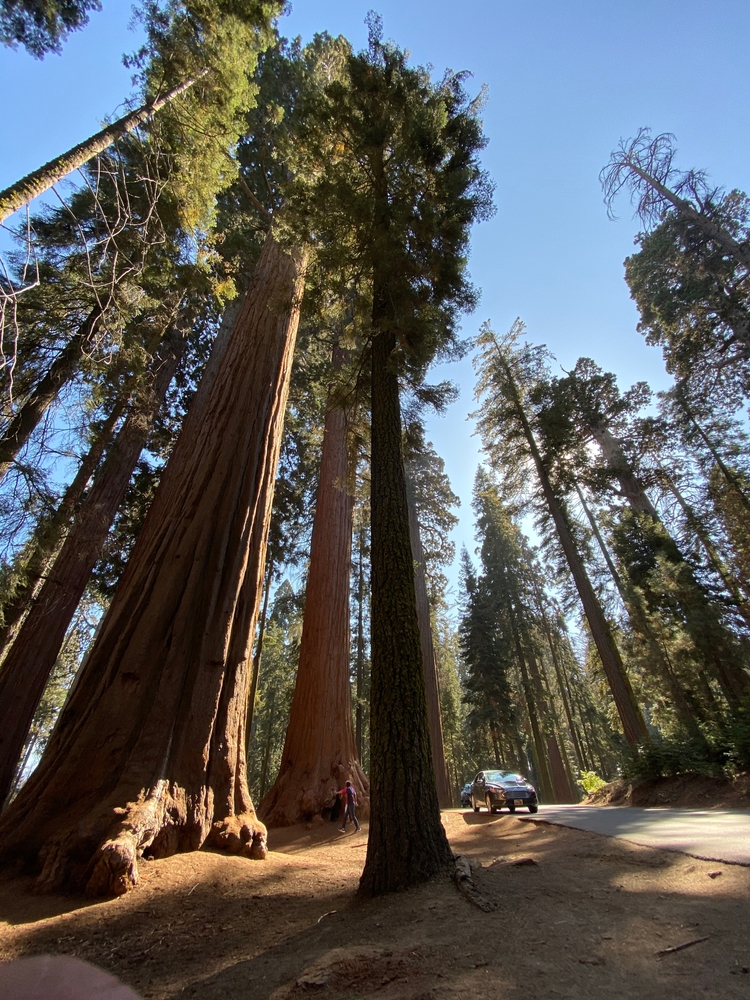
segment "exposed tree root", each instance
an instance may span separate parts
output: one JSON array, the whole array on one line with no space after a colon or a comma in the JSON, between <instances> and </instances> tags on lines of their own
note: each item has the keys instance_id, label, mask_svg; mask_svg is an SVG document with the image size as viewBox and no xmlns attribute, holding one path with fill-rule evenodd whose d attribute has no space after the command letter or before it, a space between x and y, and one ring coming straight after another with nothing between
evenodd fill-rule
<instances>
[{"instance_id":1,"label":"exposed tree root","mask_svg":"<svg viewBox=\"0 0 750 1000\"><path fill-rule=\"evenodd\" d=\"M205 837L201 837L199 830L186 824L184 811L178 810L172 796L162 795L114 812L127 813L112 829L109 836L92 849L95 840L89 831L81 830L69 834L62 840L49 840L38 854L42 869L36 881L35 892L58 892L65 889L84 890L88 897L121 896L139 883L138 861L145 853L164 858L182 850L196 849L203 845L256 860L263 860L267 855L266 828L251 811L231 816L211 824Z\"/></svg>"},{"instance_id":2,"label":"exposed tree root","mask_svg":"<svg viewBox=\"0 0 750 1000\"><path fill-rule=\"evenodd\" d=\"M499 904L495 901L488 899L482 895L473 877L472 870L472 864L466 855L455 855L454 860L455 865L453 873L453 880L458 889L470 903L484 912L493 912L499 908Z\"/></svg>"}]
</instances>

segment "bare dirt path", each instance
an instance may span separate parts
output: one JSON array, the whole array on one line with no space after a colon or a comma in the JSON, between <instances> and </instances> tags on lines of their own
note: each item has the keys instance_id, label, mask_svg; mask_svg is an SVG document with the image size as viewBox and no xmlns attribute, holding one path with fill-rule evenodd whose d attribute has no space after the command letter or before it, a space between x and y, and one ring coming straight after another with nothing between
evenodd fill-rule
<instances>
[{"instance_id":1,"label":"bare dirt path","mask_svg":"<svg viewBox=\"0 0 750 1000\"><path fill-rule=\"evenodd\" d=\"M468 997L651 1000L721 997L725 1000L746 1000L750 992L750 933L747 920L750 869L707 862L577 830L533 824L511 817L451 810L443 817L454 850L473 858L477 889L495 907L487 913L469 903L447 878L403 894L362 903L353 899L364 858L366 832L341 836L333 826L275 832L268 861L256 862L204 852L144 863L142 885L121 899L100 902L31 895L29 880L16 879L0 882L0 959L47 952L79 955L114 973L149 1000L197 996L204 1000L290 1000L314 994L324 1000L354 997L387 1000L464 1000ZM708 939L679 952L657 953L704 937Z\"/></svg>"}]
</instances>

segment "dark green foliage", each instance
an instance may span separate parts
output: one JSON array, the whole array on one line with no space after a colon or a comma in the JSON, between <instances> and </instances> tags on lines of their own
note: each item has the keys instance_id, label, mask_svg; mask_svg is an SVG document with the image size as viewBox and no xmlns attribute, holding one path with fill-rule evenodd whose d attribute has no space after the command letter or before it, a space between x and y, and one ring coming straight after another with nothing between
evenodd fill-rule
<instances>
[{"instance_id":1,"label":"dark green foliage","mask_svg":"<svg viewBox=\"0 0 750 1000\"><path fill-rule=\"evenodd\" d=\"M699 775L722 779L750 770L750 700L745 698L736 716L728 726L711 730L704 739L699 740L680 732L653 741L650 745L641 747L637 754L625 761L623 771L624 777L654 778L684 775Z\"/></svg>"},{"instance_id":2,"label":"dark green foliage","mask_svg":"<svg viewBox=\"0 0 750 1000\"><path fill-rule=\"evenodd\" d=\"M22 45L33 55L39 58L50 52L60 53L64 41L69 33L82 27L88 22L90 11L101 10L100 0L0 0L0 42L13 46Z\"/></svg>"},{"instance_id":3,"label":"dark green foliage","mask_svg":"<svg viewBox=\"0 0 750 1000\"><path fill-rule=\"evenodd\" d=\"M516 652L510 625L504 590L493 586L503 567L493 564L493 550L498 539L491 523L483 525L482 561L485 572L477 577L465 549L462 555L462 565L466 595L465 604L459 627L462 659L466 666L465 697L470 707L468 721L471 728L494 727L511 740L518 735L518 720L512 697L509 673L516 661ZM502 766L503 761L496 761L496 766Z\"/></svg>"},{"instance_id":4,"label":"dark green foliage","mask_svg":"<svg viewBox=\"0 0 750 1000\"><path fill-rule=\"evenodd\" d=\"M673 212L669 212L653 231L638 235L640 250L625 261L625 277L641 316L638 328L649 344L662 347L667 369L679 381L684 381L694 395L717 394L735 406L750 389L750 288L747 270ZM727 229L740 241L746 241L749 233L748 200L746 195L733 190L715 208Z\"/></svg>"}]
</instances>

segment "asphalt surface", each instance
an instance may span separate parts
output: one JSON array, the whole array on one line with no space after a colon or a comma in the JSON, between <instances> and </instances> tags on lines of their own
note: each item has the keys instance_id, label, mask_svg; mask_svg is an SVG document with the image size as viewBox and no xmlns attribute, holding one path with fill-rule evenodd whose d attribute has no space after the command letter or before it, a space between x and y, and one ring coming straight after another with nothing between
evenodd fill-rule
<instances>
[{"instance_id":1,"label":"asphalt surface","mask_svg":"<svg viewBox=\"0 0 750 1000\"><path fill-rule=\"evenodd\" d=\"M681 808L653 808L586 806L541 806L538 815L532 816L520 811L515 814L518 819L549 823L621 838L645 846L682 852L701 859L713 860L750 866L750 810L696 810Z\"/></svg>"}]
</instances>

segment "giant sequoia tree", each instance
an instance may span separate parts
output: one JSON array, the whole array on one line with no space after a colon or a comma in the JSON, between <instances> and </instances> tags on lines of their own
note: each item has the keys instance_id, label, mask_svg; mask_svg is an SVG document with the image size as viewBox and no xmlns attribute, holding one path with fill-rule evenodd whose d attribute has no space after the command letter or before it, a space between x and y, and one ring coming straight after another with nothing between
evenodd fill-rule
<instances>
[{"instance_id":1,"label":"giant sequoia tree","mask_svg":"<svg viewBox=\"0 0 750 1000\"><path fill-rule=\"evenodd\" d=\"M138 856L147 847L157 856L196 848L206 841L257 857L265 854L265 829L255 816L246 781L244 725L249 682L250 645L257 608L278 453L302 289L303 262L281 251L270 234L229 336L219 340L103 626L38 769L3 816L0 826L0 853L41 865L40 888L79 887L92 894L122 893L138 880Z\"/></svg>"},{"instance_id":2,"label":"giant sequoia tree","mask_svg":"<svg viewBox=\"0 0 750 1000\"><path fill-rule=\"evenodd\" d=\"M349 677L350 640L349 631L349 596L353 508L352 457L347 425L351 416L333 387L326 416L313 528L298 672L280 770L274 784L261 803L258 811L268 826L281 826L305 820L331 809L336 800L334 793L349 779L353 780L364 814L369 808L369 782L358 762L354 735ZM338 345L334 349L334 365L340 369L344 353Z\"/></svg>"}]
</instances>

